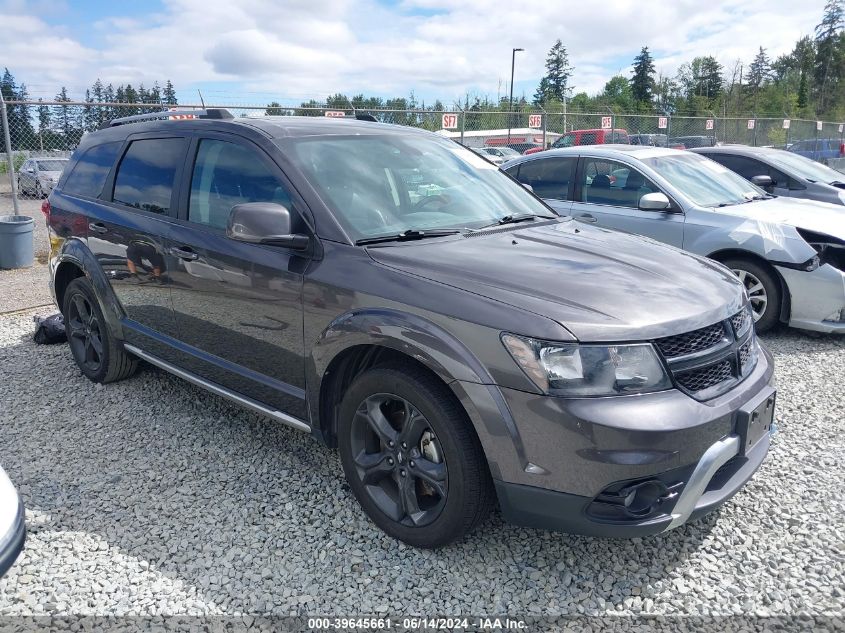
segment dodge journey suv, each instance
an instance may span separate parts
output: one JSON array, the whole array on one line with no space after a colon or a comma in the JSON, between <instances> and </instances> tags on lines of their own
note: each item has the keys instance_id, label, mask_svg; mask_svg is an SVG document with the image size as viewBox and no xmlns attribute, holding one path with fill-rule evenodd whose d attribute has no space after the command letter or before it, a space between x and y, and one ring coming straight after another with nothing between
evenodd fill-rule
<instances>
[{"instance_id":1,"label":"dodge journey suv","mask_svg":"<svg viewBox=\"0 0 845 633\"><path fill-rule=\"evenodd\" d=\"M84 375L102 384L130 377L140 359L338 448L350 488L370 518L388 534L418 547L435 547L456 540L481 522L497 500L505 518L518 524L603 536L644 536L674 528L723 504L749 479L767 454L774 407L772 358L756 339L744 286L721 264L647 240L564 218L481 156L433 133L369 121L287 117L234 120L225 110L209 110L187 120L154 120L174 113L120 119L85 137L44 209L51 234L51 287L65 318L72 355Z\"/></svg>"}]
</instances>

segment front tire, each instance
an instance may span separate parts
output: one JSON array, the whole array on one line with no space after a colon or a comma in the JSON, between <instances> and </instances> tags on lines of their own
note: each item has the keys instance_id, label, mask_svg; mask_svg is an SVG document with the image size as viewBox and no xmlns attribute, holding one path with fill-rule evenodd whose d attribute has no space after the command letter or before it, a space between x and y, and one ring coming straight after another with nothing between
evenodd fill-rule
<instances>
[{"instance_id":1,"label":"front tire","mask_svg":"<svg viewBox=\"0 0 845 633\"><path fill-rule=\"evenodd\" d=\"M742 259L738 258L725 260L722 263L733 271L744 285L750 301L753 313L756 332L760 334L770 331L778 324L780 316L782 299L781 285L773 272L763 265L749 259Z\"/></svg>"},{"instance_id":2,"label":"front tire","mask_svg":"<svg viewBox=\"0 0 845 633\"><path fill-rule=\"evenodd\" d=\"M68 342L75 361L84 375L94 382L109 383L129 377L134 373L137 367L137 360L129 355L109 331L92 286L86 277L79 277L70 282L65 292L63 303L63 313Z\"/></svg>"},{"instance_id":3,"label":"front tire","mask_svg":"<svg viewBox=\"0 0 845 633\"><path fill-rule=\"evenodd\" d=\"M409 362L373 368L357 377L345 394L339 411L338 442L345 475L353 492L366 513L381 529L391 536L415 547L436 548L461 538L486 517L493 504L492 482L480 443L464 411L450 390L436 377Z\"/></svg>"}]
</instances>

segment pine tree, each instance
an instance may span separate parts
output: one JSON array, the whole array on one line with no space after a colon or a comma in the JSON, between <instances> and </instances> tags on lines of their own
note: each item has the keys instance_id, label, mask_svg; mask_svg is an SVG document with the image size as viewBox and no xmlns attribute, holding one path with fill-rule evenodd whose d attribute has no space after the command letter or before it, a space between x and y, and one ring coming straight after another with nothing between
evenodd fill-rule
<instances>
[{"instance_id":1,"label":"pine tree","mask_svg":"<svg viewBox=\"0 0 845 633\"><path fill-rule=\"evenodd\" d=\"M635 57L634 61L633 76L630 81L632 94L635 101L636 102L650 108L652 104L653 96L655 67L653 59L650 54L647 47L642 47L639 55Z\"/></svg>"},{"instance_id":2,"label":"pine tree","mask_svg":"<svg viewBox=\"0 0 845 633\"><path fill-rule=\"evenodd\" d=\"M174 87L170 80L168 79L165 84L164 88L162 92L162 100L164 104L174 106L178 104L178 103Z\"/></svg>"},{"instance_id":3,"label":"pine tree","mask_svg":"<svg viewBox=\"0 0 845 633\"><path fill-rule=\"evenodd\" d=\"M748 86L753 95L753 104L752 108L755 112L757 109L760 91L761 87L770 80L771 72L771 64L764 48L760 47L758 53L750 65L748 75Z\"/></svg>"},{"instance_id":4,"label":"pine tree","mask_svg":"<svg viewBox=\"0 0 845 633\"><path fill-rule=\"evenodd\" d=\"M828 0L825 6L822 20L815 30L816 55L814 71L815 85L817 89L817 112L823 112L827 106L829 95L833 93L832 84L838 83L841 78L838 71L841 66L841 61L843 52L838 44L841 40L838 36L842 31L845 24L845 11L842 0Z\"/></svg>"},{"instance_id":5,"label":"pine tree","mask_svg":"<svg viewBox=\"0 0 845 633\"><path fill-rule=\"evenodd\" d=\"M552 101L563 102L572 88L569 84L573 69L569 64L567 51L559 38L548 53L545 64L547 72L541 81L534 99L535 105L541 105Z\"/></svg>"}]
</instances>

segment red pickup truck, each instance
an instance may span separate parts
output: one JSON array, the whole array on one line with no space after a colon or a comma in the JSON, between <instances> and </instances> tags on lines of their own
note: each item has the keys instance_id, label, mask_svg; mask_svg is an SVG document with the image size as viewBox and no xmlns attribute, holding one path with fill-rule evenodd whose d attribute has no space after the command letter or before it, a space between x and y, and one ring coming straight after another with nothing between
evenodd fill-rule
<instances>
[{"instance_id":1,"label":"red pickup truck","mask_svg":"<svg viewBox=\"0 0 845 633\"><path fill-rule=\"evenodd\" d=\"M554 142L550 148L616 143L626 144L630 143L627 131L623 129L585 129L581 130L573 130L563 135ZM525 155L534 153L543 150L543 148L532 148L522 153Z\"/></svg>"}]
</instances>

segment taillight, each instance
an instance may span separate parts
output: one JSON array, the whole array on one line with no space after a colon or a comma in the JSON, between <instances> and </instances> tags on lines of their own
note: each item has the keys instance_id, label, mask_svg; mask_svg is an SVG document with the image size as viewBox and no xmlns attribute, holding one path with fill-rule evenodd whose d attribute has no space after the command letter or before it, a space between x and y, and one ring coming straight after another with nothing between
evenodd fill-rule
<instances>
[{"instance_id":1,"label":"taillight","mask_svg":"<svg viewBox=\"0 0 845 633\"><path fill-rule=\"evenodd\" d=\"M44 199L41 206L41 210L47 220L50 220L51 207L48 199Z\"/></svg>"},{"instance_id":2,"label":"taillight","mask_svg":"<svg viewBox=\"0 0 845 633\"><path fill-rule=\"evenodd\" d=\"M845 142L841 142L839 146L839 157L844 157L845 155Z\"/></svg>"}]
</instances>

